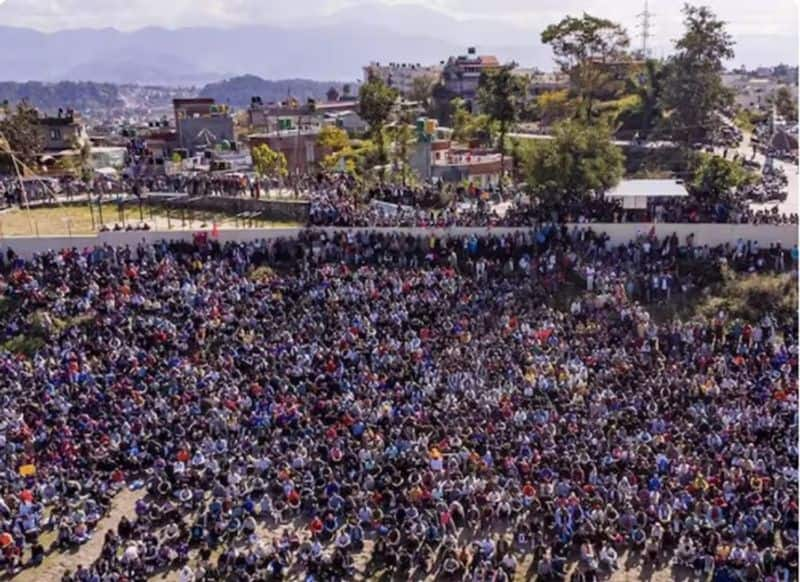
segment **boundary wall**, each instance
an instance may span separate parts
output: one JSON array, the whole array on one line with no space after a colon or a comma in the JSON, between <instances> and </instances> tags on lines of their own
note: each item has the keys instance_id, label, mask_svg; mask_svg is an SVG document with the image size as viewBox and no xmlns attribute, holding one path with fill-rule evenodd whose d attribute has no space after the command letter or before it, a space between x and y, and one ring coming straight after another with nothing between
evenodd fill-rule
<instances>
[{"instance_id":1,"label":"boundary wall","mask_svg":"<svg viewBox=\"0 0 800 582\"><path fill-rule=\"evenodd\" d=\"M694 234L694 244L715 246L728 243L735 244L738 240L755 241L764 249L779 242L783 248L790 248L798 243L798 225L719 224L713 223L694 224L646 223L600 223L578 224L571 223L566 225L571 231L575 228L590 228L595 232L608 234L611 244L624 244L654 229L657 237L665 237L675 233L682 245L690 234ZM162 240L191 240L197 231L133 231L105 232L94 235L45 237L8 237L0 239L0 253L12 248L20 257L29 258L38 253L72 247L80 249L102 245L122 246L127 245L134 246L142 242L153 243ZM451 237L475 234L479 236L490 234L498 235L535 229L532 227L461 227L439 228L387 227L314 227L313 230L338 231L395 232L421 236ZM218 240L222 242L295 237L303 228L266 228L219 230Z\"/></svg>"}]
</instances>

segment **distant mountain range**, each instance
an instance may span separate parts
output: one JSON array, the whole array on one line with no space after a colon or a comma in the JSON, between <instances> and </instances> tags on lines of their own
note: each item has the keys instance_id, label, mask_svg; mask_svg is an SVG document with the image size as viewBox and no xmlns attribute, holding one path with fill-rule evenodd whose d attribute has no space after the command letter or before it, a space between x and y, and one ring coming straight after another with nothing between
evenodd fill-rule
<instances>
[{"instance_id":1,"label":"distant mountain range","mask_svg":"<svg viewBox=\"0 0 800 582\"><path fill-rule=\"evenodd\" d=\"M71 108L84 113L123 107L126 103L121 96L118 85L106 83L82 82L64 82L52 83L30 82L21 83L11 82L0 82L0 102L7 101L13 105L24 100L42 111L53 113L60 108Z\"/></svg>"},{"instance_id":2,"label":"distant mountain range","mask_svg":"<svg viewBox=\"0 0 800 582\"><path fill-rule=\"evenodd\" d=\"M265 103L284 100L289 94L303 102L309 98L324 101L329 88L334 87L341 95L344 84L333 81L317 81L305 79L266 80L254 75L244 75L208 84L199 89L147 86L108 83L63 81L54 83L45 83L37 81L21 82L0 82L0 102L6 101L14 105L24 100L41 111L53 114L60 108L72 108L86 115L103 114L113 110L130 112L135 109L168 109L172 107L171 98L193 96L212 97L218 102L242 108L247 107L253 95L261 97ZM355 94L357 87L354 83L351 88Z\"/></svg>"},{"instance_id":3,"label":"distant mountain range","mask_svg":"<svg viewBox=\"0 0 800 582\"><path fill-rule=\"evenodd\" d=\"M302 79L266 80L254 75L243 75L226 80L207 84L199 92L199 96L213 98L220 103L226 103L236 107L245 107L249 105L252 97L257 96L261 97L264 103L284 100L290 95L303 102L309 98L324 100L329 89L333 86L341 95L343 87L342 83L314 81Z\"/></svg>"},{"instance_id":4,"label":"distant mountain range","mask_svg":"<svg viewBox=\"0 0 800 582\"><path fill-rule=\"evenodd\" d=\"M238 75L251 74L273 79L303 78L354 81L363 77L362 67L370 61L435 63L465 52L468 45L476 45L480 54L495 54L503 61L514 60L522 65L551 69L553 64L551 49L541 44L537 31L488 19L458 20L441 12L416 5L373 5L356 6L322 18L284 26L259 25L230 28L194 27L171 30L151 27L129 32L112 29L79 29L45 33L26 28L0 27L0 80L17 81L89 80L102 82L162 85L198 86ZM772 65L782 62L797 64L797 36L738 36L737 56L730 65ZM12 9L12 2L0 4L0 23L4 12Z\"/></svg>"}]
</instances>

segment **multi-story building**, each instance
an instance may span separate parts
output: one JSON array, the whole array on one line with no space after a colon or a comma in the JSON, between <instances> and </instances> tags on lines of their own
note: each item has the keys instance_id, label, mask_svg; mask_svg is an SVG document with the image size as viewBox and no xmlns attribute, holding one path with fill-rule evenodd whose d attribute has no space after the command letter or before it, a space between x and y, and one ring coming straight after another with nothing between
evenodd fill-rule
<instances>
[{"instance_id":1,"label":"multi-story building","mask_svg":"<svg viewBox=\"0 0 800 582\"><path fill-rule=\"evenodd\" d=\"M251 129L261 133L268 133L289 130L319 128L330 116L340 115L350 112L358 113L359 101L337 101L318 103L313 101L302 104L293 99L288 100L282 103L270 103L264 104L259 97L253 97L247 112L248 125Z\"/></svg>"},{"instance_id":2,"label":"multi-story building","mask_svg":"<svg viewBox=\"0 0 800 582\"><path fill-rule=\"evenodd\" d=\"M317 141L320 130L319 126L300 129L295 129L258 133L248 136L250 151L262 144L266 144L271 149L277 152L283 153L286 158L289 174L303 174L314 169L316 165L322 158L322 151Z\"/></svg>"},{"instance_id":3,"label":"multi-story building","mask_svg":"<svg viewBox=\"0 0 800 582\"><path fill-rule=\"evenodd\" d=\"M465 55L450 57L444 65L442 73L442 83L434 88L433 97L439 111L447 111L449 103L455 98L460 98L464 100L467 109L473 113L479 113L478 90L481 74L499 68L500 64L496 56L486 55L477 55L475 47L470 47ZM449 121L445 116L439 120L445 122Z\"/></svg>"},{"instance_id":4,"label":"multi-story building","mask_svg":"<svg viewBox=\"0 0 800 582\"><path fill-rule=\"evenodd\" d=\"M515 68L512 74L525 78L527 85L527 93L528 97L533 98L544 93L568 89L570 81L568 74L557 72L543 72L536 69L531 69Z\"/></svg>"},{"instance_id":5,"label":"multi-story building","mask_svg":"<svg viewBox=\"0 0 800 582\"><path fill-rule=\"evenodd\" d=\"M378 62L373 62L363 68L365 80L374 77L380 78L385 84L395 89L402 95L407 97L412 95L416 79L428 79L432 82L437 82L441 75L443 67L439 65L432 65L424 66L418 63L394 63L382 64Z\"/></svg>"},{"instance_id":6,"label":"multi-story building","mask_svg":"<svg viewBox=\"0 0 800 582\"><path fill-rule=\"evenodd\" d=\"M63 110L59 109L57 116L39 116L37 122L37 132L44 151L52 152L70 149L88 139L86 129L80 115L72 109Z\"/></svg>"},{"instance_id":7,"label":"multi-story building","mask_svg":"<svg viewBox=\"0 0 800 582\"><path fill-rule=\"evenodd\" d=\"M235 138L233 120L226 105L216 104L213 98L181 98L173 100L176 132L179 146L191 152L216 146L224 141L233 142Z\"/></svg>"}]
</instances>

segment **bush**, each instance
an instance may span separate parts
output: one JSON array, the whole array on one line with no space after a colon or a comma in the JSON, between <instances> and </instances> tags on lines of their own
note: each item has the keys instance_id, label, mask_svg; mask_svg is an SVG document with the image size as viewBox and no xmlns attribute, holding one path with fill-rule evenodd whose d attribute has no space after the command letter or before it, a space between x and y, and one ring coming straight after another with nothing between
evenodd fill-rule
<instances>
[{"instance_id":1,"label":"bush","mask_svg":"<svg viewBox=\"0 0 800 582\"><path fill-rule=\"evenodd\" d=\"M697 306L696 312L706 317L714 317L720 310L724 310L730 318L738 318L754 323L760 320L765 314L771 314L779 321L796 320L798 313L798 291L795 277L787 274L777 275L735 275L726 271L722 273L725 281L706 299Z\"/></svg>"}]
</instances>

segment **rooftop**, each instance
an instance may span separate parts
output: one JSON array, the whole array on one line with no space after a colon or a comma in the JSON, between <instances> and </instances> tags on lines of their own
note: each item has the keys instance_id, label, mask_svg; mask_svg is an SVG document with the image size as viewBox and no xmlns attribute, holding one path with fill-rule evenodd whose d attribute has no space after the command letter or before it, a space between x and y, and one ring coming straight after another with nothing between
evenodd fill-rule
<instances>
[{"instance_id":1,"label":"rooftop","mask_svg":"<svg viewBox=\"0 0 800 582\"><path fill-rule=\"evenodd\" d=\"M662 179L634 179L630 180L623 180L615 187L606 194L607 197L616 197L620 198L641 196L644 197L687 197L688 193L683 183L676 180Z\"/></svg>"}]
</instances>

